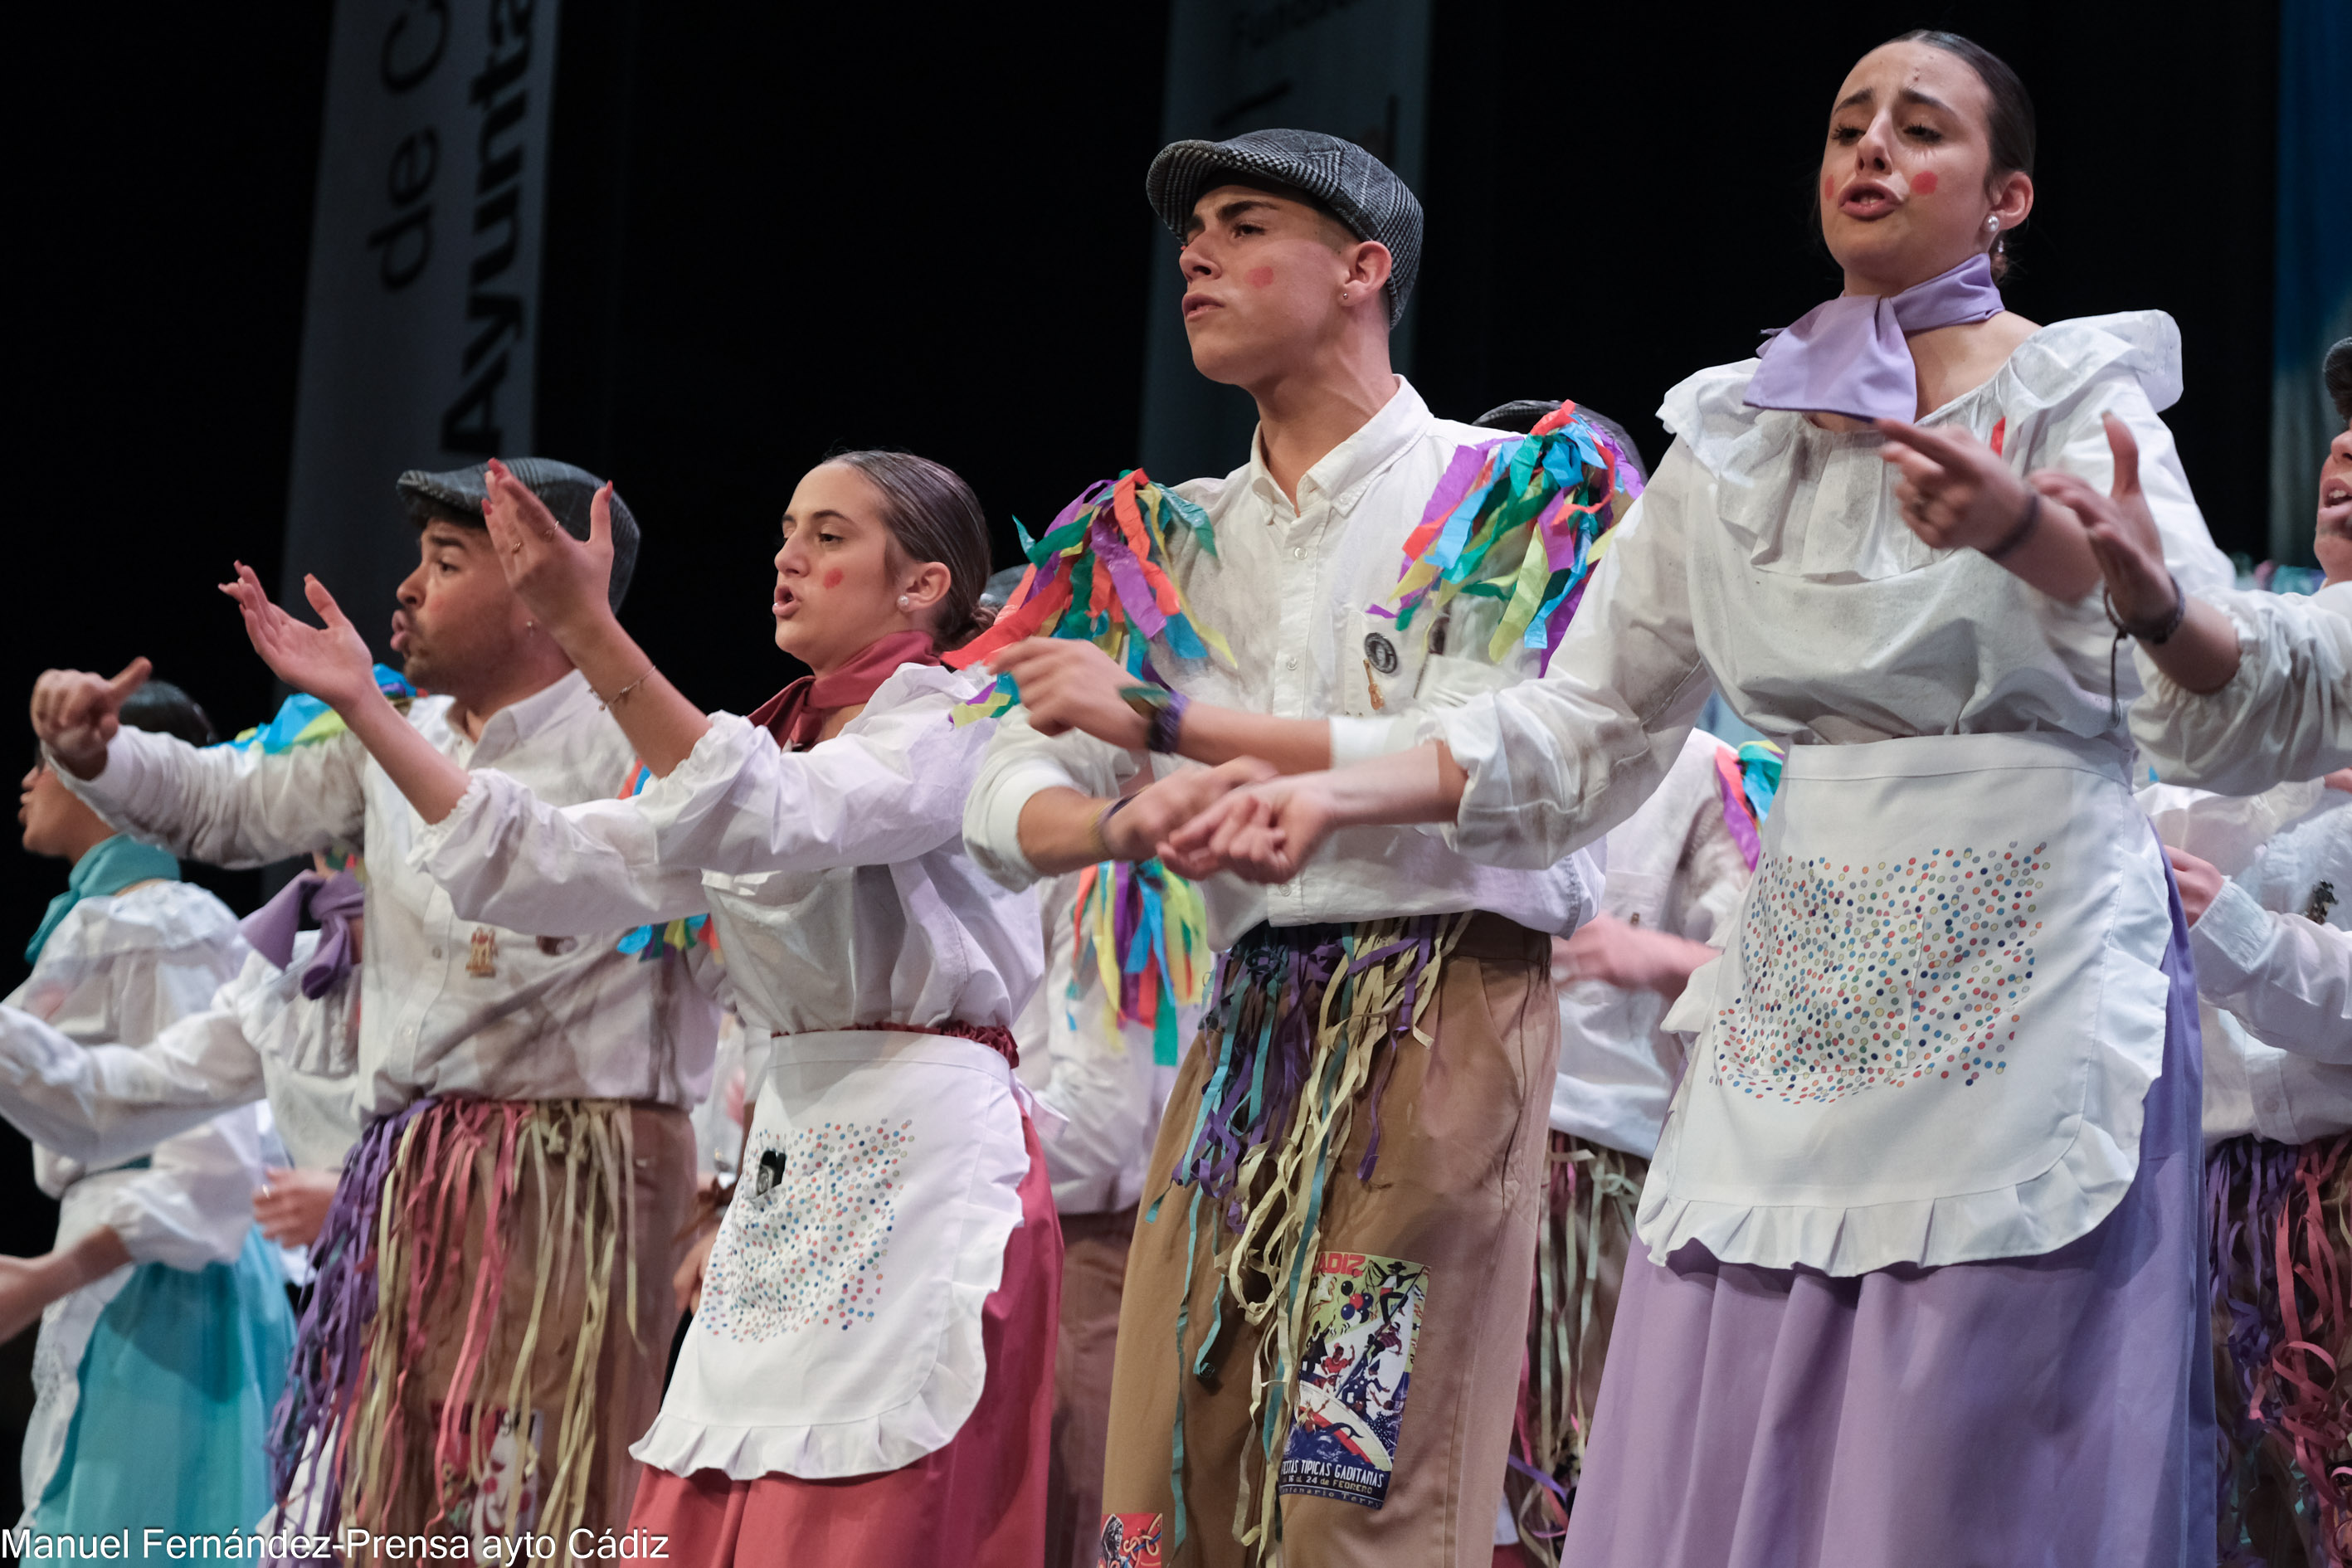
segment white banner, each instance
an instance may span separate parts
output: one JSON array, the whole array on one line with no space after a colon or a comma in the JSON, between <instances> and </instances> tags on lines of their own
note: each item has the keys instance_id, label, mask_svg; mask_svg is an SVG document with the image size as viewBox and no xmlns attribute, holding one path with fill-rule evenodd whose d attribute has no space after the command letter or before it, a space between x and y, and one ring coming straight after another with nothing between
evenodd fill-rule
<instances>
[{"instance_id":1,"label":"white banner","mask_svg":"<svg viewBox=\"0 0 2352 1568\"><path fill-rule=\"evenodd\" d=\"M337 0L331 41L295 423L281 597L295 605L306 571L328 584L383 658L394 589L416 563L415 543L393 488L407 468L441 468L530 450L544 183L556 52L558 0Z\"/></svg>"},{"instance_id":2,"label":"white banner","mask_svg":"<svg viewBox=\"0 0 2352 1568\"><path fill-rule=\"evenodd\" d=\"M1291 127L1338 135L1373 152L1421 195L1426 137L1431 0L1174 0L1171 9L1162 140L1223 140L1251 130ZM1154 263L1150 301L1140 458L1153 478L1170 482L1226 472L1246 461L1255 407L1244 393L1208 382L1193 367L1179 310L1181 290L1173 237L1167 237L1161 258ZM1391 334L1391 358L1398 371L1410 374L1412 338L1417 312L1410 308ZM1134 171L1139 197L1145 170Z\"/></svg>"}]
</instances>

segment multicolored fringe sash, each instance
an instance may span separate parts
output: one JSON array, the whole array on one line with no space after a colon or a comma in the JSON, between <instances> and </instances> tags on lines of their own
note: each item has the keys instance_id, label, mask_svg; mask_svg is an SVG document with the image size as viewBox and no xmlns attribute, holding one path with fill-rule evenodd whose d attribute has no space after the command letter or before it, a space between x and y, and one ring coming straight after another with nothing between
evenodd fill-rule
<instances>
[{"instance_id":1,"label":"multicolored fringe sash","mask_svg":"<svg viewBox=\"0 0 2352 1568\"><path fill-rule=\"evenodd\" d=\"M2248 1565L2299 1545L2306 1562L2341 1568L2352 1558L2352 1385L2340 1381L2352 1356L2352 1134L2341 1134L2296 1147L2245 1135L2220 1143L2209 1157L2207 1173L2216 1336L2222 1372L2216 1395L2223 1442L2221 1512L2224 1563Z\"/></svg>"},{"instance_id":2,"label":"multicolored fringe sash","mask_svg":"<svg viewBox=\"0 0 2352 1568\"><path fill-rule=\"evenodd\" d=\"M684 953L698 943L718 954L719 948L717 935L706 912L671 921L659 927L650 923L625 931L615 944L617 952L636 955L641 962L653 962L667 952ZM626 800L642 794L654 779L653 770L640 760L633 759L626 784L615 798Z\"/></svg>"},{"instance_id":3,"label":"multicolored fringe sash","mask_svg":"<svg viewBox=\"0 0 2352 1568\"><path fill-rule=\"evenodd\" d=\"M1718 745L1717 755L1717 780L1727 825L1751 873L1760 858L1760 828L1777 792L1784 759L1783 751L1769 742L1750 742L1735 750L1727 745Z\"/></svg>"},{"instance_id":4,"label":"multicolored fringe sash","mask_svg":"<svg viewBox=\"0 0 2352 1568\"><path fill-rule=\"evenodd\" d=\"M1204 1001L1212 973L1204 903L1197 888L1153 858L1139 863L1105 862L1080 871L1074 922L1076 962L1066 998L1076 1027L1075 1005L1083 993L1079 978L1092 969L1099 977L1104 1013L1100 1039L1117 1041L1121 1025L1133 1024L1152 1029L1155 1064L1175 1066L1182 1045L1178 1037L1178 1010Z\"/></svg>"},{"instance_id":5,"label":"multicolored fringe sash","mask_svg":"<svg viewBox=\"0 0 2352 1568\"><path fill-rule=\"evenodd\" d=\"M410 1379L426 1377L435 1327L463 1321L463 1335L431 1439L428 1531L465 1531L473 1500L494 1488L492 1448L503 1416L529 1453L533 1365L542 1331L558 1337L547 1309L579 1261L582 1308L550 1442L541 1447L536 1531L566 1535L582 1521L596 1455L598 1369L618 1273L628 1333L636 1336L633 1124L626 1100L512 1101L429 1098L370 1124L352 1152L317 1246L321 1268L299 1331L296 1365L273 1419L272 1475L283 1504L306 1456L314 1461L313 1484L324 1493L318 1529L331 1534L341 1521L379 1531L419 1523L395 1516L412 1450ZM519 1201L528 1170L534 1201L530 1215L537 1268L529 1313L510 1364L492 1364L511 1267L509 1244L526 1224ZM478 1255L467 1258L468 1234L478 1234Z\"/></svg>"},{"instance_id":6,"label":"multicolored fringe sash","mask_svg":"<svg viewBox=\"0 0 2352 1568\"><path fill-rule=\"evenodd\" d=\"M299 746L320 742L346 731L343 719L323 701L306 694L297 693L289 697L268 724L246 730L224 744L236 749L251 749L257 746L267 754L280 754ZM377 689L404 711L418 693L402 675L379 663L372 668Z\"/></svg>"},{"instance_id":7,"label":"multicolored fringe sash","mask_svg":"<svg viewBox=\"0 0 2352 1568\"><path fill-rule=\"evenodd\" d=\"M1433 625L1462 595L1504 600L1507 607L1485 653L1490 662L1502 663L1514 642L1542 651L1538 668L1546 668L1580 601L1592 570L1608 549L1608 531L1643 489L1635 469L1610 435L1564 402L1525 437L1512 436L1457 449L1407 542L1399 583L1387 604L1369 606L1369 613L1393 619L1403 632L1426 612Z\"/></svg>"},{"instance_id":8,"label":"multicolored fringe sash","mask_svg":"<svg viewBox=\"0 0 2352 1568\"><path fill-rule=\"evenodd\" d=\"M1231 1232L1213 1255L1223 1283L1213 1321L1188 1370L1202 1376L1229 1307L1260 1330L1250 1405L1260 1453L1255 1461L1244 1447L1234 1527L1237 1542L1271 1550L1280 1538L1277 1487L1281 1452L1296 1411L1295 1369L1307 1316L1324 1202L1360 1096L1370 1102L1370 1132L1355 1176L1368 1180L1379 1158L1381 1100L1399 1050L1409 1038L1433 1043L1422 1022L1439 994L1439 971L1474 916L1458 914L1337 925L1252 929L1221 959L1203 1042L1215 1055L1187 1148L1171 1173L1171 1187L1191 1187L1187 1273L1175 1330L1182 1356L1203 1205ZM1171 1477L1175 1503L1171 1551L1181 1547L1189 1529L1183 1482L1183 1405L1180 1375Z\"/></svg>"},{"instance_id":9,"label":"multicolored fringe sash","mask_svg":"<svg viewBox=\"0 0 2352 1568\"><path fill-rule=\"evenodd\" d=\"M1525 1385L1517 1416L1510 1468L1534 1484L1520 1491L1514 1512L1521 1544L1545 1568L1557 1568L1570 1495L1580 1477L1591 1416L1582 1403L1582 1382L1590 1363L1605 1352L1605 1344L1594 1330L1593 1314L1606 1226L1613 1223L1621 1236L1632 1237L1647 1161L1555 1131L1550 1133L1545 1207L1540 1221Z\"/></svg>"},{"instance_id":10,"label":"multicolored fringe sash","mask_svg":"<svg viewBox=\"0 0 2352 1568\"><path fill-rule=\"evenodd\" d=\"M1149 639L1160 636L1177 657L1202 658L1213 652L1230 667L1234 657L1221 634L1199 624L1168 568L1171 531L1180 522L1204 552L1216 555L1213 526L1204 510L1134 469L1089 487L1062 510L1042 538L1033 541L1014 520L1030 567L991 627L972 641L940 657L951 668L966 669L1014 642L1039 636L1091 641L1133 676L1164 686L1149 663ZM1010 677L999 676L993 686L957 710L958 724L997 716L1018 702L1018 689Z\"/></svg>"}]
</instances>

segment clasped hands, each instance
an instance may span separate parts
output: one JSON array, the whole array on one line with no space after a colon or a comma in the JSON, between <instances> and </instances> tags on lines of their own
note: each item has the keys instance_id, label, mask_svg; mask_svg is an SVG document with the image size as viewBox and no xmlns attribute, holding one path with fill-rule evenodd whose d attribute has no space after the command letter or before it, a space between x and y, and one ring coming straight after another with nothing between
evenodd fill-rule
<instances>
[{"instance_id":1,"label":"clasped hands","mask_svg":"<svg viewBox=\"0 0 2352 1568\"><path fill-rule=\"evenodd\" d=\"M1270 763L1245 756L1211 767L1187 767L1129 796L1098 824L1103 847L1110 858L1138 860L1157 856L1176 873L1195 879L1230 869L1248 880L1276 883L1294 875L1331 827L1323 773L1281 775ZM1030 727L1047 736L1079 731L1112 745L1140 752L1150 726L1124 700L1135 678L1092 643L1072 639L1032 638L1002 648L990 662L995 670L1014 679Z\"/></svg>"}]
</instances>

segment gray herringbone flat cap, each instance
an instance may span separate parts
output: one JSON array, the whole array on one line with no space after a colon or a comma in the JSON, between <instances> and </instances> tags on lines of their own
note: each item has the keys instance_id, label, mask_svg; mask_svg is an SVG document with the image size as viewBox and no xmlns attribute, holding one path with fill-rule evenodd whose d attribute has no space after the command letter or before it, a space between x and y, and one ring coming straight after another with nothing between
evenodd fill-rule
<instances>
[{"instance_id":1,"label":"gray herringbone flat cap","mask_svg":"<svg viewBox=\"0 0 2352 1568\"><path fill-rule=\"evenodd\" d=\"M1219 142L1191 140L1171 143L1158 153L1147 174L1147 194L1156 214L1181 238L1185 235L1195 202L1226 173L1252 174L1301 189L1326 204L1359 238L1380 242L1391 252L1392 268L1387 289L1391 326L1401 317L1416 279L1423 226L1423 209L1412 191L1384 163L1360 146L1325 133L1297 130L1263 130Z\"/></svg>"},{"instance_id":2,"label":"gray herringbone flat cap","mask_svg":"<svg viewBox=\"0 0 2352 1568\"><path fill-rule=\"evenodd\" d=\"M411 517L419 527L436 517L446 517L467 526L484 527L487 465L477 466L436 472L411 469L400 475L395 486ZM591 501L604 481L586 470L558 460L531 457L502 459L519 479L542 500L572 537L585 541L591 531ZM611 503L611 527L614 555L609 596L612 606L617 610L629 586L639 548L640 530L616 490Z\"/></svg>"}]
</instances>

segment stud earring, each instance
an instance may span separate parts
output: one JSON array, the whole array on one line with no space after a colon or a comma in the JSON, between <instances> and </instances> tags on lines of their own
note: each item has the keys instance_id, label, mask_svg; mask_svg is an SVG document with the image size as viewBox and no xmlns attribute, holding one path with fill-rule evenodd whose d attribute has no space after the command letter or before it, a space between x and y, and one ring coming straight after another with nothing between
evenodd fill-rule
<instances>
[{"instance_id":1,"label":"stud earring","mask_svg":"<svg viewBox=\"0 0 2352 1568\"><path fill-rule=\"evenodd\" d=\"M1989 215L1987 220L1987 226L1989 230L1998 230L2000 226L1999 218L1997 215Z\"/></svg>"},{"instance_id":2,"label":"stud earring","mask_svg":"<svg viewBox=\"0 0 2352 1568\"><path fill-rule=\"evenodd\" d=\"M901 613L908 611L910 605L910 597L906 595L902 595L898 597L897 605L898 609Z\"/></svg>"}]
</instances>

